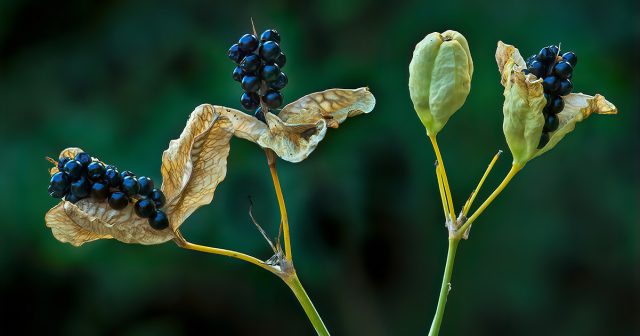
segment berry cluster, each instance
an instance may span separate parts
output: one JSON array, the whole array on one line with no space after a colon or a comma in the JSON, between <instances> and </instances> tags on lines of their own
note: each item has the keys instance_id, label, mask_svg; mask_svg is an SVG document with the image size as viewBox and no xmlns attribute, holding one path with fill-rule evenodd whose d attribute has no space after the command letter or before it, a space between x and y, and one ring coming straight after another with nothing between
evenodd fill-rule
<instances>
[{"instance_id":1,"label":"berry cluster","mask_svg":"<svg viewBox=\"0 0 640 336\"><path fill-rule=\"evenodd\" d=\"M230 59L237 64L232 75L233 79L241 83L244 92L241 97L241 104L248 111L256 110L254 115L261 121L265 122L265 118L262 110L261 101L267 108L276 109L283 105L283 97L280 91L287 85L288 79L285 73L281 71L286 62L286 56L282 52L279 44L281 39L279 34L276 30L270 29L262 33L259 40L255 35L245 34L239 39L238 43L231 46L227 53Z\"/></svg>"},{"instance_id":2,"label":"berry cluster","mask_svg":"<svg viewBox=\"0 0 640 336\"><path fill-rule=\"evenodd\" d=\"M117 210L124 209L130 202L134 203L135 211L140 218L147 218L151 227L158 230L166 229L169 224L167 216L161 209L166 204L166 198L161 190L154 188L154 184L151 178L143 176L138 177L130 171L119 172L115 166L106 165L91 157L88 153L80 152L72 159L68 157L61 157L57 163L58 172L51 177L48 189L49 195L55 198L63 198L67 201L75 203L82 199L90 197L98 201L107 201L111 208Z\"/></svg>"},{"instance_id":3,"label":"berry cluster","mask_svg":"<svg viewBox=\"0 0 640 336\"><path fill-rule=\"evenodd\" d=\"M559 56L560 50L558 46L553 45L542 48L538 54L530 56L527 60L527 69L523 72L532 74L539 78L543 79L542 84L546 101L546 105L543 111L545 120L543 131L538 146L539 149L544 147L548 142L550 138L549 133L555 131L559 126L559 120L557 114L563 110L565 105L562 96L568 95L573 90L572 77L573 68L577 65L577 56L571 51L565 53Z\"/></svg>"}]
</instances>

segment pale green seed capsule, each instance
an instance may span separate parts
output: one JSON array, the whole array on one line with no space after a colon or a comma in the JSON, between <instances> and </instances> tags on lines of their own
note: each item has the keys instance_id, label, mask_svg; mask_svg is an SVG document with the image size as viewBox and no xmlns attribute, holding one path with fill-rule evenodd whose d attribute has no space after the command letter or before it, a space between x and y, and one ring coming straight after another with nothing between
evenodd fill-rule
<instances>
[{"instance_id":1,"label":"pale green seed capsule","mask_svg":"<svg viewBox=\"0 0 640 336\"><path fill-rule=\"evenodd\" d=\"M435 32L428 35L416 45L409 68L409 89L414 108L430 136L435 135L442 129L448 120L464 103L470 91L470 84L473 72L473 64L467 41L462 34L454 31L447 31L442 34Z\"/></svg>"}]
</instances>

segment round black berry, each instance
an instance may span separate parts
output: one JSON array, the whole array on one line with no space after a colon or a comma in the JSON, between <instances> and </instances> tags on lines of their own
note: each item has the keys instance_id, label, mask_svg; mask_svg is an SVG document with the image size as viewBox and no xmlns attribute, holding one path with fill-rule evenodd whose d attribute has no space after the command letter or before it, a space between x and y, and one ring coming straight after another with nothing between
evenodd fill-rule
<instances>
[{"instance_id":1,"label":"round black berry","mask_svg":"<svg viewBox=\"0 0 640 336\"><path fill-rule=\"evenodd\" d=\"M165 204L166 200L165 196L161 190L157 189L153 189L149 195L149 198L154 201L156 208L158 209L162 208Z\"/></svg>"},{"instance_id":2,"label":"round black berry","mask_svg":"<svg viewBox=\"0 0 640 336\"><path fill-rule=\"evenodd\" d=\"M240 67L239 66L235 68L232 74L232 78L236 81L240 82L245 75L245 74L244 70Z\"/></svg>"},{"instance_id":3,"label":"round black berry","mask_svg":"<svg viewBox=\"0 0 640 336\"><path fill-rule=\"evenodd\" d=\"M546 65L543 63L539 61L533 61L528 67L528 72L539 78L542 78L546 73Z\"/></svg>"},{"instance_id":4,"label":"round black berry","mask_svg":"<svg viewBox=\"0 0 640 336\"><path fill-rule=\"evenodd\" d=\"M281 52L275 60L275 64L277 64L281 69L285 66L286 62L286 56L285 54Z\"/></svg>"},{"instance_id":5,"label":"round black berry","mask_svg":"<svg viewBox=\"0 0 640 336\"><path fill-rule=\"evenodd\" d=\"M105 180L111 188L112 187L117 187L121 184L123 179L120 173L117 169L107 169L105 173Z\"/></svg>"},{"instance_id":6,"label":"round black berry","mask_svg":"<svg viewBox=\"0 0 640 336\"><path fill-rule=\"evenodd\" d=\"M564 100L559 96L555 96L551 99L551 103L548 108L544 110L550 114L556 114L560 112L564 109Z\"/></svg>"},{"instance_id":7,"label":"round black berry","mask_svg":"<svg viewBox=\"0 0 640 336\"><path fill-rule=\"evenodd\" d=\"M91 157L88 153L83 152L79 152L75 157L74 160L79 161L82 165L82 166L86 167L92 162L92 158Z\"/></svg>"},{"instance_id":8,"label":"round black berry","mask_svg":"<svg viewBox=\"0 0 640 336\"><path fill-rule=\"evenodd\" d=\"M577 60L578 62L577 56L572 52L567 52L562 55L563 60L569 63L574 67L577 65Z\"/></svg>"},{"instance_id":9,"label":"round black berry","mask_svg":"<svg viewBox=\"0 0 640 336\"><path fill-rule=\"evenodd\" d=\"M242 77L241 85L243 89L247 92L256 92L260 89L261 85L261 80L256 76L252 76L248 75L243 78Z\"/></svg>"},{"instance_id":10,"label":"round black berry","mask_svg":"<svg viewBox=\"0 0 640 336\"><path fill-rule=\"evenodd\" d=\"M568 62L564 61L560 61L554 66L553 70L553 74L559 78L564 79L568 78L571 74L573 70L573 67Z\"/></svg>"},{"instance_id":11,"label":"round black berry","mask_svg":"<svg viewBox=\"0 0 640 336\"><path fill-rule=\"evenodd\" d=\"M279 75L281 72L279 66L275 64L265 64L260 70L260 74L261 78L267 82L271 82L277 79Z\"/></svg>"},{"instance_id":12,"label":"round black berry","mask_svg":"<svg viewBox=\"0 0 640 336\"><path fill-rule=\"evenodd\" d=\"M51 177L50 183L48 189L49 195L55 198L61 198L68 193L71 181L70 177L64 172L58 172Z\"/></svg>"},{"instance_id":13,"label":"round black berry","mask_svg":"<svg viewBox=\"0 0 640 336\"><path fill-rule=\"evenodd\" d=\"M542 83L544 91L544 92L548 93L555 94L556 92L559 88L559 81L557 77L553 76L549 76L545 77Z\"/></svg>"},{"instance_id":14,"label":"round black berry","mask_svg":"<svg viewBox=\"0 0 640 336\"><path fill-rule=\"evenodd\" d=\"M254 115L256 118L264 123L266 123L265 113L264 115L262 108L263 107L258 107Z\"/></svg>"},{"instance_id":15,"label":"round black berry","mask_svg":"<svg viewBox=\"0 0 640 336\"><path fill-rule=\"evenodd\" d=\"M100 201L105 200L108 196L109 198L109 187L106 183L98 182L94 182L91 188L91 194L92 198L93 198Z\"/></svg>"},{"instance_id":16,"label":"round black berry","mask_svg":"<svg viewBox=\"0 0 640 336\"><path fill-rule=\"evenodd\" d=\"M572 91L573 87L573 86L572 82L568 79L563 79L565 80L561 80L559 85L558 94L562 96L568 95Z\"/></svg>"},{"instance_id":17,"label":"round black berry","mask_svg":"<svg viewBox=\"0 0 640 336\"><path fill-rule=\"evenodd\" d=\"M102 180L104 176L106 171L105 167L102 163L98 162L93 162L88 165L87 170L87 176L93 181L97 181Z\"/></svg>"},{"instance_id":18,"label":"round black berry","mask_svg":"<svg viewBox=\"0 0 640 336\"><path fill-rule=\"evenodd\" d=\"M83 170L83 168L82 163L76 160L70 160L64 165L63 170L63 171L67 173L72 180L76 180L79 179L82 174Z\"/></svg>"},{"instance_id":19,"label":"round black berry","mask_svg":"<svg viewBox=\"0 0 640 336\"><path fill-rule=\"evenodd\" d=\"M85 176L81 176L77 181L71 183L70 188L70 192L76 196L81 199L89 196L89 194L91 190L91 182Z\"/></svg>"},{"instance_id":20,"label":"round black berry","mask_svg":"<svg viewBox=\"0 0 640 336\"><path fill-rule=\"evenodd\" d=\"M241 97L241 105L247 110L254 110L259 105L260 101L259 97L256 93L252 93L244 92Z\"/></svg>"},{"instance_id":21,"label":"round black berry","mask_svg":"<svg viewBox=\"0 0 640 336\"><path fill-rule=\"evenodd\" d=\"M284 88L288 83L288 78L284 72L280 72L277 79L270 83L269 82L269 87L275 90L280 90Z\"/></svg>"},{"instance_id":22,"label":"round black berry","mask_svg":"<svg viewBox=\"0 0 640 336\"><path fill-rule=\"evenodd\" d=\"M130 177L135 177L135 174L132 172L127 170L120 173L120 174L123 180L126 177L132 176Z\"/></svg>"},{"instance_id":23,"label":"round black berry","mask_svg":"<svg viewBox=\"0 0 640 336\"><path fill-rule=\"evenodd\" d=\"M541 149L542 148L549 142L550 138L549 133L545 132L544 131L541 135L541 136L537 149Z\"/></svg>"},{"instance_id":24,"label":"round black berry","mask_svg":"<svg viewBox=\"0 0 640 336\"><path fill-rule=\"evenodd\" d=\"M256 37L254 35L250 34L245 34L239 39L238 44L239 49L241 50L245 53L250 53L256 50L258 46L258 41Z\"/></svg>"},{"instance_id":25,"label":"round black berry","mask_svg":"<svg viewBox=\"0 0 640 336\"><path fill-rule=\"evenodd\" d=\"M540 51L537 56L537 60L544 63L548 65L553 63L554 62L556 57L557 51L555 52L550 48L552 47L545 47L540 50Z\"/></svg>"},{"instance_id":26,"label":"round black berry","mask_svg":"<svg viewBox=\"0 0 640 336\"><path fill-rule=\"evenodd\" d=\"M235 44L230 47L230 48L227 53L228 57L234 62L237 64L239 64L243 58L244 54L240 49L238 45L239 44Z\"/></svg>"},{"instance_id":27,"label":"round black berry","mask_svg":"<svg viewBox=\"0 0 640 336\"><path fill-rule=\"evenodd\" d=\"M166 215L163 211L159 210L157 210L155 214L156 215L148 219L150 225L153 229L160 230L166 229L169 225L169 221Z\"/></svg>"},{"instance_id":28,"label":"round black berry","mask_svg":"<svg viewBox=\"0 0 640 336\"><path fill-rule=\"evenodd\" d=\"M280 47L277 42L271 41L266 41L260 45L259 50L259 54L262 59L266 62L270 63L275 61L278 56L280 55L281 51Z\"/></svg>"},{"instance_id":29,"label":"round black berry","mask_svg":"<svg viewBox=\"0 0 640 336\"><path fill-rule=\"evenodd\" d=\"M262 97L265 104L270 108L278 108L282 105L283 101L283 97L281 93L277 91L273 90L270 90L265 93L263 97Z\"/></svg>"},{"instance_id":30,"label":"round black berry","mask_svg":"<svg viewBox=\"0 0 640 336\"><path fill-rule=\"evenodd\" d=\"M156 210L154 202L148 199L141 199L136 202L135 205L134 209L136 213L139 217L145 218L149 218L155 215Z\"/></svg>"},{"instance_id":31,"label":"round black berry","mask_svg":"<svg viewBox=\"0 0 640 336\"><path fill-rule=\"evenodd\" d=\"M282 40L281 39L280 35L276 30L270 29L263 32L260 37L260 42L273 41L278 43Z\"/></svg>"},{"instance_id":32,"label":"round black berry","mask_svg":"<svg viewBox=\"0 0 640 336\"><path fill-rule=\"evenodd\" d=\"M72 193L68 193L65 197L64 200L76 204L80 199L82 199Z\"/></svg>"},{"instance_id":33,"label":"round black berry","mask_svg":"<svg viewBox=\"0 0 640 336\"><path fill-rule=\"evenodd\" d=\"M129 196L133 196L138 194L140 186L139 185L138 181L135 177L131 176L126 176L123 180L120 190Z\"/></svg>"},{"instance_id":34,"label":"round black berry","mask_svg":"<svg viewBox=\"0 0 640 336\"><path fill-rule=\"evenodd\" d=\"M108 199L108 203L112 209L119 210L124 209L128 204L129 200L127 196L124 192L116 191L111 194Z\"/></svg>"},{"instance_id":35,"label":"round black berry","mask_svg":"<svg viewBox=\"0 0 640 336\"><path fill-rule=\"evenodd\" d=\"M240 66L244 71L248 73L257 71L261 65L263 63L262 62L259 56L255 54L249 54L241 61Z\"/></svg>"},{"instance_id":36,"label":"round black berry","mask_svg":"<svg viewBox=\"0 0 640 336\"><path fill-rule=\"evenodd\" d=\"M548 46L548 47L550 51L554 56L554 62L555 60L555 56L557 56L559 52L559 47L555 45L550 45L552 46Z\"/></svg>"},{"instance_id":37,"label":"round black berry","mask_svg":"<svg viewBox=\"0 0 640 336\"><path fill-rule=\"evenodd\" d=\"M138 178L139 189L138 194L142 196L146 196L150 194L154 188L154 183L151 178L144 176L142 176Z\"/></svg>"},{"instance_id":38,"label":"round black berry","mask_svg":"<svg viewBox=\"0 0 640 336\"><path fill-rule=\"evenodd\" d=\"M559 119L557 115L553 114L547 114L549 115L545 115L545 121L543 129L544 132L552 132L558 129L559 125Z\"/></svg>"},{"instance_id":39,"label":"round black berry","mask_svg":"<svg viewBox=\"0 0 640 336\"><path fill-rule=\"evenodd\" d=\"M554 97L547 93L544 93L544 97L546 101L545 109L546 109L550 106L553 99L553 98Z\"/></svg>"},{"instance_id":40,"label":"round black berry","mask_svg":"<svg viewBox=\"0 0 640 336\"><path fill-rule=\"evenodd\" d=\"M70 158L66 157L63 157L59 158L57 165L58 170L62 170L64 166L67 162L71 160Z\"/></svg>"}]
</instances>

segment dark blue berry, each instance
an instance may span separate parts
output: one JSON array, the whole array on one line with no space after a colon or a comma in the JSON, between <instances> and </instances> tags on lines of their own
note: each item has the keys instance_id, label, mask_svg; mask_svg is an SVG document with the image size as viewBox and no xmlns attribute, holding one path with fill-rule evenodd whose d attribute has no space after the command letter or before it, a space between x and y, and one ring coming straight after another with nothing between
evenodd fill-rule
<instances>
[{"instance_id":1,"label":"dark blue berry","mask_svg":"<svg viewBox=\"0 0 640 336\"><path fill-rule=\"evenodd\" d=\"M546 74L546 70L547 68L545 64L539 61L533 61L528 67L528 72L539 78L541 78Z\"/></svg>"},{"instance_id":2,"label":"dark blue berry","mask_svg":"<svg viewBox=\"0 0 640 336\"><path fill-rule=\"evenodd\" d=\"M120 173L120 174L123 180L126 177L132 176L130 177L135 177L135 174L132 172L127 170Z\"/></svg>"},{"instance_id":3,"label":"dark blue berry","mask_svg":"<svg viewBox=\"0 0 640 336\"><path fill-rule=\"evenodd\" d=\"M138 194L142 196L146 196L150 194L154 188L154 183L151 178L144 176L142 176L138 178L139 189Z\"/></svg>"},{"instance_id":4,"label":"dark blue berry","mask_svg":"<svg viewBox=\"0 0 640 336\"><path fill-rule=\"evenodd\" d=\"M560 112L564 109L564 100L559 96L554 96L551 100L551 102L547 108L545 108L545 111L549 114L556 114Z\"/></svg>"},{"instance_id":5,"label":"dark blue berry","mask_svg":"<svg viewBox=\"0 0 640 336\"><path fill-rule=\"evenodd\" d=\"M558 90L558 94L562 96L568 95L572 91L573 87L573 86L572 82L568 79L565 79L560 81L559 89Z\"/></svg>"},{"instance_id":6,"label":"dark blue berry","mask_svg":"<svg viewBox=\"0 0 640 336\"><path fill-rule=\"evenodd\" d=\"M58 172L51 177L50 183L48 189L49 195L55 198L61 198L68 193L71 181L70 177L64 172Z\"/></svg>"},{"instance_id":7,"label":"dark blue berry","mask_svg":"<svg viewBox=\"0 0 640 336\"><path fill-rule=\"evenodd\" d=\"M254 115L256 118L264 123L266 123L265 113L264 115L262 108L263 107L258 107Z\"/></svg>"},{"instance_id":8,"label":"dark blue berry","mask_svg":"<svg viewBox=\"0 0 640 336\"><path fill-rule=\"evenodd\" d=\"M259 96L255 93L244 92L241 97L241 105L247 110L253 110L255 109L259 106L260 102Z\"/></svg>"},{"instance_id":9,"label":"dark blue berry","mask_svg":"<svg viewBox=\"0 0 640 336\"><path fill-rule=\"evenodd\" d=\"M544 63L545 64L549 65L553 63L554 62L556 57L557 51L555 52L549 47L545 47L540 50L540 51L537 56L537 60Z\"/></svg>"},{"instance_id":10,"label":"dark blue berry","mask_svg":"<svg viewBox=\"0 0 640 336\"><path fill-rule=\"evenodd\" d=\"M281 69L285 66L286 62L287 59L285 54L281 52L279 56L275 59L275 64L277 64Z\"/></svg>"},{"instance_id":11,"label":"dark blue berry","mask_svg":"<svg viewBox=\"0 0 640 336\"><path fill-rule=\"evenodd\" d=\"M236 81L240 82L245 75L245 74L244 70L240 67L239 66L235 68L232 74L232 78Z\"/></svg>"},{"instance_id":12,"label":"dark blue berry","mask_svg":"<svg viewBox=\"0 0 640 336\"><path fill-rule=\"evenodd\" d=\"M144 218L149 218L155 215L156 210L154 202L148 199L141 199L136 202L134 208L135 211L138 216Z\"/></svg>"},{"instance_id":13,"label":"dark blue berry","mask_svg":"<svg viewBox=\"0 0 640 336\"><path fill-rule=\"evenodd\" d=\"M560 82L557 77L553 76L549 76L545 77L542 83L544 91L544 92L548 93L555 94L559 88L559 82Z\"/></svg>"},{"instance_id":14,"label":"dark blue berry","mask_svg":"<svg viewBox=\"0 0 640 336\"><path fill-rule=\"evenodd\" d=\"M243 58L244 54L239 47L238 44L233 44L230 48L227 53L228 57L234 62L237 64L239 64Z\"/></svg>"},{"instance_id":15,"label":"dark blue berry","mask_svg":"<svg viewBox=\"0 0 640 336\"><path fill-rule=\"evenodd\" d=\"M266 41L260 45L259 50L259 55L265 62L269 63L274 62L279 55L280 55L281 51L280 47L277 42L271 41Z\"/></svg>"},{"instance_id":16,"label":"dark blue berry","mask_svg":"<svg viewBox=\"0 0 640 336\"><path fill-rule=\"evenodd\" d=\"M550 138L549 133L545 132L544 131L541 135L541 136L537 149L541 149L549 142Z\"/></svg>"},{"instance_id":17,"label":"dark blue berry","mask_svg":"<svg viewBox=\"0 0 640 336\"><path fill-rule=\"evenodd\" d=\"M267 82L271 82L277 79L279 74L281 73L279 66L275 64L265 64L260 70L260 74L261 78Z\"/></svg>"},{"instance_id":18,"label":"dark blue berry","mask_svg":"<svg viewBox=\"0 0 640 336\"><path fill-rule=\"evenodd\" d=\"M81 199L89 196L91 189L91 182L84 176L80 177L77 181L72 182L70 188L70 192L76 196Z\"/></svg>"},{"instance_id":19,"label":"dark blue berry","mask_svg":"<svg viewBox=\"0 0 640 336\"><path fill-rule=\"evenodd\" d=\"M117 170L117 167L113 165L107 165L106 168L108 170L110 169Z\"/></svg>"},{"instance_id":20,"label":"dark blue berry","mask_svg":"<svg viewBox=\"0 0 640 336\"><path fill-rule=\"evenodd\" d=\"M241 84L242 88L247 92L256 92L260 89L261 85L261 80L256 76L251 76L247 75L242 79Z\"/></svg>"},{"instance_id":21,"label":"dark blue berry","mask_svg":"<svg viewBox=\"0 0 640 336\"><path fill-rule=\"evenodd\" d=\"M82 165L82 166L86 167L92 162L92 158L91 157L88 153L83 152L79 152L75 157L74 160L79 161Z\"/></svg>"},{"instance_id":22,"label":"dark blue berry","mask_svg":"<svg viewBox=\"0 0 640 336\"><path fill-rule=\"evenodd\" d=\"M100 182L94 182L91 188L91 197L95 199L101 201L105 200L109 196L110 190L109 192L109 187L106 183Z\"/></svg>"},{"instance_id":23,"label":"dark blue berry","mask_svg":"<svg viewBox=\"0 0 640 336\"><path fill-rule=\"evenodd\" d=\"M71 160L69 157L62 157L60 158L59 159L57 165L58 170L62 170L64 166L67 162Z\"/></svg>"},{"instance_id":24,"label":"dark blue berry","mask_svg":"<svg viewBox=\"0 0 640 336\"><path fill-rule=\"evenodd\" d=\"M65 197L64 199L69 202L74 203L74 204L78 202L81 198L80 198L72 193L68 193Z\"/></svg>"},{"instance_id":25,"label":"dark blue berry","mask_svg":"<svg viewBox=\"0 0 640 336\"><path fill-rule=\"evenodd\" d=\"M273 41L279 43L281 40L280 34L275 30L274 29L270 29L263 32L260 37L260 42Z\"/></svg>"},{"instance_id":26,"label":"dark blue berry","mask_svg":"<svg viewBox=\"0 0 640 336\"><path fill-rule=\"evenodd\" d=\"M154 201L156 208L159 209L163 207L166 204L166 200L165 196L161 190L157 189L153 189L149 195L149 198Z\"/></svg>"},{"instance_id":27,"label":"dark blue berry","mask_svg":"<svg viewBox=\"0 0 640 336\"><path fill-rule=\"evenodd\" d=\"M245 34L239 39L238 44L239 49L241 50L245 53L250 53L256 50L258 46L258 41L256 37L254 35L250 34Z\"/></svg>"},{"instance_id":28,"label":"dark blue berry","mask_svg":"<svg viewBox=\"0 0 640 336\"><path fill-rule=\"evenodd\" d=\"M93 162L88 165L87 170L87 176L93 181L98 181L103 179L106 171L105 167L102 163L98 162Z\"/></svg>"},{"instance_id":29,"label":"dark blue berry","mask_svg":"<svg viewBox=\"0 0 640 336\"><path fill-rule=\"evenodd\" d=\"M557 77L561 79L565 79L569 77L573 71L573 67L568 62L564 61L560 61L554 66L553 70L553 74Z\"/></svg>"},{"instance_id":30,"label":"dark blue berry","mask_svg":"<svg viewBox=\"0 0 640 336\"><path fill-rule=\"evenodd\" d=\"M241 61L240 66L246 73L249 73L257 71L260 67L262 63L262 62L259 56L255 54L249 54Z\"/></svg>"},{"instance_id":31,"label":"dark blue berry","mask_svg":"<svg viewBox=\"0 0 640 336\"><path fill-rule=\"evenodd\" d=\"M76 160L70 160L64 165L63 170L63 171L67 173L72 180L76 180L79 179L82 174L83 170L83 168L82 163Z\"/></svg>"},{"instance_id":32,"label":"dark blue berry","mask_svg":"<svg viewBox=\"0 0 640 336\"><path fill-rule=\"evenodd\" d=\"M112 187L117 187L121 184L123 179L118 170L116 169L107 169L105 173L105 180L111 188Z\"/></svg>"},{"instance_id":33,"label":"dark blue berry","mask_svg":"<svg viewBox=\"0 0 640 336\"><path fill-rule=\"evenodd\" d=\"M574 67L577 65L577 60L578 62L577 56L572 52L567 52L562 55L563 60L569 63Z\"/></svg>"},{"instance_id":34,"label":"dark blue berry","mask_svg":"<svg viewBox=\"0 0 640 336\"><path fill-rule=\"evenodd\" d=\"M126 176L123 180L120 190L129 196L134 196L138 194L140 186L139 185L138 181L135 177L131 176Z\"/></svg>"},{"instance_id":35,"label":"dark blue berry","mask_svg":"<svg viewBox=\"0 0 640 336\"><path fill-rule=\"evenodd\" d=\"M559 47L555 45L550 45L552 46L548 46L548 47L550 51L554 56L554 62L555 60L555 56L557 56L559 52Z\"/></svg>"},{"instance_id":36,"label":"dark blue berry","mask_svg":"<svg viewBox=\"0 0 640 336\"><path fill-rule=\"evenodd\" d=\"M283 101L283 97L281 93L278 91L272 90L270 90L265 93L263 97L262 97L265 104L270 108L278 108L282 105Z\"/></svg>"},{"instance_id":37,"label":"dark blue berry","mask_svg":"<svg viewBox=\"0 0 640 336\"><path fill-rule=\"evenodd\" d=\"M284 88L288 83L288 78L284 72L280 72L277 79L270 83L269 82L269 87L275 90L280 90Z\"/></svg>"},{"instance_id":38,"label":"dark blue berry","mask_svg":"<svg viewBox=\"0 0 640 336\"><path fill-rule=\"evenodd\" d=\"M547 93L544 93L544 97L546 101L545 109L549 107L551 104L553 98L554 97Z\"/></svg>"},{"instance_id":39,"label":"dark blue berry","mask_svg":"<svg viewBox=\"0 0 640 336\"><path fill-rule=\"evenodd\" d=\"M557 115L553 114L545 114L545 121L543 129L544 132L552 132L558 129L559 125L559 119Z\"/></svg>"},{"instance_id":40,"label":"dark blue berry","mask_svg":"<svg viewBox=\"0 0 640 336\"><path fill-rule=\"evenodd\" d=\"M166 215L163 211L159 210L157 210L155 214L156 215L148 219L150 225L153 229L160 230L166 229L169 225L169 221Z\"/></svg>"},{"instance_id":41,"label":"dark blue berry","mask_svg":"<svg viewBox=\"0 0 640 336\"><path fill-rule=\"evenodd\" d=\"M128 204L129 200L126 194L122 192L118 191L116 191L111 194L108 199L108 203L112 209L119 210L124 209Z\"/></svg>"}]
</instances>

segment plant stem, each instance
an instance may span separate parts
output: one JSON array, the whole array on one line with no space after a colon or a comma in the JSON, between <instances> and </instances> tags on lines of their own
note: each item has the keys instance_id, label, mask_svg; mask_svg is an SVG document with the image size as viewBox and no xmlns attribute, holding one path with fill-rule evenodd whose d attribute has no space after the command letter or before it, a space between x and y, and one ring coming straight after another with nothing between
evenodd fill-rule
<instances>
[{"instance_id":1,"label":"plant stem","mask_svg":"<svg viewBox=\"0 0 640 336\"><path fill-rule=\"evenodd\" d=\"M312 324L316 331L318 335L322 336L326 336L330 335L330 334L320 316L314 306L308 295L304 289L295 271L291 275L287 277L283 277L283 279L293 292L296 297L303 308L308 318Z\"/></svg>"},{"instance_id":2,"label":"plant stem","mask_svg":"<svg viewBox=\"0 0 640 336\"><path fill-rule=\"evenodd\" d=\"M444 187L445 195L447 198L449 214L452 221L455 221L456 216L449 184L444 163L437 142L436 137L429 135L430 140L432 144L438 163L437 169L440 169L440 172L442 179Z\"/></svg>"},{"instance_id":3,"label":"plant stem","mask_svg":"<svg viewBox=\"0 0 640 336\"><path fill-rule=\"evenodd\" d=\"M277 173L276 166L276 156L274 152L269 149L265 150L265 151L274 187L276 194L281 216L281 225L284 238L284 249L286 259L290 264L292 261L292 250L291 246L288 219L285 203L279 180Z\"/></svg>"},{"instance_id":4,"label":"plant stem","mask_svg":"<svg viewBox=\"0 0 640 336\"><path fill-rule=\"evenodd\" d=\"M451 280L454 263L456 252L460 239L454 237L449 239L448 251L447 256L443 278L436 311L428 336L437 336L441 325L444 314L448 294L451 289Z\"/></svg>"},{"instance_id":5,"label":"plant stem","mask_svg":"<svg viewBox=\"0 0 640 336\"><path fill-rule=\"evenodd\" d=\"M461 238L465 233L465 232L478 217L493 201L504 189L508 184L511 180L518 172L523 166L513 165L507 175L496 189L492 193L483 203L468 219L464 225L459 228L456 237Z\"/></svg>"}]
</instances>

